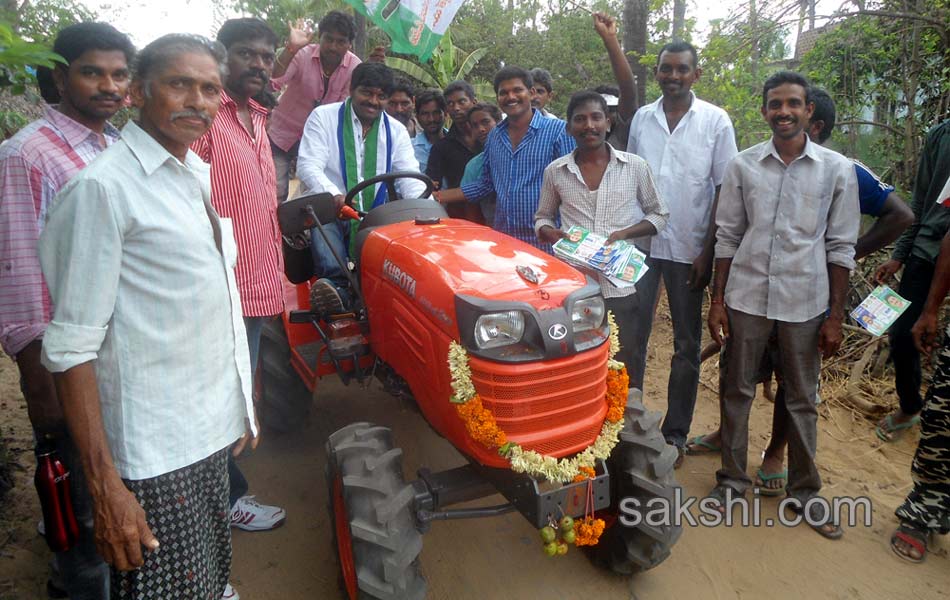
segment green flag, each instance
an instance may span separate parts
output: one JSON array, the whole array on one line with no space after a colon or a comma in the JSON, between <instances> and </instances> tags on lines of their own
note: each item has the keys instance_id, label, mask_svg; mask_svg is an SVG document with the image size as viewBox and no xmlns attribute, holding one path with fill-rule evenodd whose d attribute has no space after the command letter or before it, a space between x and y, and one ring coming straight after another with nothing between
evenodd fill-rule
<instances>
[{"instance_id":1,"label":"green flag","mask_svg":"<svg viewBox=\"0 0 950 600\"><path fill-rule=\"evenodd\" d=\"M464 0L345 0L351 5L387 33L392 41L392 50L397 53L415 54L422 62L428 59L444 34Z\"/></svg>"}]
</instances>

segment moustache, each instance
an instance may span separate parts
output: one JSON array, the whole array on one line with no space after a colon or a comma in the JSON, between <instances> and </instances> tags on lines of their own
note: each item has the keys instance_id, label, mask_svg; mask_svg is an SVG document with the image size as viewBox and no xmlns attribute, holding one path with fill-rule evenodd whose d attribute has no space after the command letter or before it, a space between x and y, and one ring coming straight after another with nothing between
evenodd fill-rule
<instances>
[{"instance_id":1,"label":"moustache","mask_svg":"<svg viewBox=\"0 0 950 600\"><path fill-rule=\"evenodd\" d=\"M255 77L261 79L265 84L270 80L267 74L264 70L258 69L250 69L243 73L241 77L244 79Z\"/></svg>"},{"instance_id":2,"label":"moustache","mask_svg":"<svg viewBox=\"0 0 950 600\"><path fill-rule=\"evenodd\" d=\"M202 120L206 126L210 127L212 120L210 116L203 112L192 110L185 110L171 113L170 118L173 121L182 118L197 118Z\"/></svg>"},{"instance_id":3,"label":"moustache","mask_svg":"<svg viewBox=\"0 0 950 600\"><path fill-rule=\"evenodd\" d=\"M91 97L91 101L112 101L117 103L121 103L124 99L122 97L114 94L102 94Z\"/></svg>"}]
</instances>

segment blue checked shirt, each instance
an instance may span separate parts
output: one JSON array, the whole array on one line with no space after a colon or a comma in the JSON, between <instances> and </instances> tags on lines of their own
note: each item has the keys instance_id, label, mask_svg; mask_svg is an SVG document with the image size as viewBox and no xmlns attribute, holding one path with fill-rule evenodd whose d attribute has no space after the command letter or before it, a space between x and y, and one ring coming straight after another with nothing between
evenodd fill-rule
<instances>
[{"instance_id":1,"label":"blue checked shirt","mask_svg":"<svg viewBox=\"0 0 950 600\"><path fill-rule=\"evenodd\" d=\"M484 164L480 178L476 181L462 186L461 189L467 200L475 201L493 192L498 196L493 228L501 232L550 252L550 245L544 244L537 239L534 229L534 216L537 211L545 168L554 160L571 152L576 148L575 140L567 133L564 120L544 117L539 111L535 110L528 130L516 149L512 151L507 121L502 121L489 133L484 150Z\"/></svg>"}]
</instances>

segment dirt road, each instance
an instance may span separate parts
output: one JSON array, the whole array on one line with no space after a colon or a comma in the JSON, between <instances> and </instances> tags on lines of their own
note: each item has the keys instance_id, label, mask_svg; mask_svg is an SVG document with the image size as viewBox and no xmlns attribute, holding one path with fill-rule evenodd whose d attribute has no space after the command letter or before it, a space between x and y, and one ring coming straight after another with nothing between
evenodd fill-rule
<instances>
[{"instance_id":1,"label":"dirt road","mask_svg":"<svg viewBox=\"0 0 950 600\"><path fill-rule=\"evenodd\" d=\"M656 569L628 579L594 568L576 548L563 557L549 558L542 554L535 530L516 513L488 520L435 523L424 539L422 561L431 599L546 600L587 598L651 600L673 598L815 598L842 599L945 598L950 585L950 539L939 537L925 565L911 565L896 558L888 548L887 539L896 522L892 512L910 488L909 468L917 434L885 447L875 439L870 423L826 406L819 424L819 461L827 496L867 496L873 501L873 525L848 529L840 542L826 541L808 528L686 528L671 557ZM323 442L332 430L358 419L391 426L404 451L404 470L409 477L423 464L435 470L460 465L463 459L404 402L380 392L377 384L367 391L329 379L322 383L315 397L311 422L301 431L282 437L270 436L255 453L240 462L259 500L284 506L289 516L285 527L265 533L234 532L233 582L245 600L339 598L326 500ZM0 541L7 540L0 553L0 599L39 600L46 576L45 548L35 535L38 508L24 474L5 511L12 520L0 524ZM4 436L20 449L30 447L12 363L0 362L0 422ZM658 317L645 402L653 409L665 409L665 390L671 347L668 320ZM677 474L687 496L703 496L713 484L718 456L689 457ZM772 406L759 398L753 410L750 468L754 468L765 442ZM701 386L693 430L697 433L715 426L719 412L712 391ZM765 499L762 516L774 516L778 500ZM31 469L31 454L20 451L18 460L25 470ZM704 365L704 380L714 382L715 364Z\"/></svg>"}]
</instances>

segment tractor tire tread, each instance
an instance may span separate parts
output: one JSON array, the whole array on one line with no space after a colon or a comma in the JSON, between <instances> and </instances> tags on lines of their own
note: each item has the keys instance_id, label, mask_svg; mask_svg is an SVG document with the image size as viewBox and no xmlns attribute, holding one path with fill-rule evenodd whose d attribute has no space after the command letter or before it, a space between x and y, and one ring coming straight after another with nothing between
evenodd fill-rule
<instances>
[{"instance_id":1,"label":"tractor tire tread","mask_svg":"<svg viewBox=\"0 0 950 600\"><path fill-rule=\"evenodd\" d=\"M353 557L359 591L360 600L423 600L427 586L420 567L422 536L416 527L412 505L414 497L413 487L405 482L402 471L402 450L393 447L392 430L367 423L350 424L331 435L327 442L327 475L330 497L331 517L333 509L333 484L336 477L342 478L344 500L350 525Z\"/></svg>"}]
</instances>

